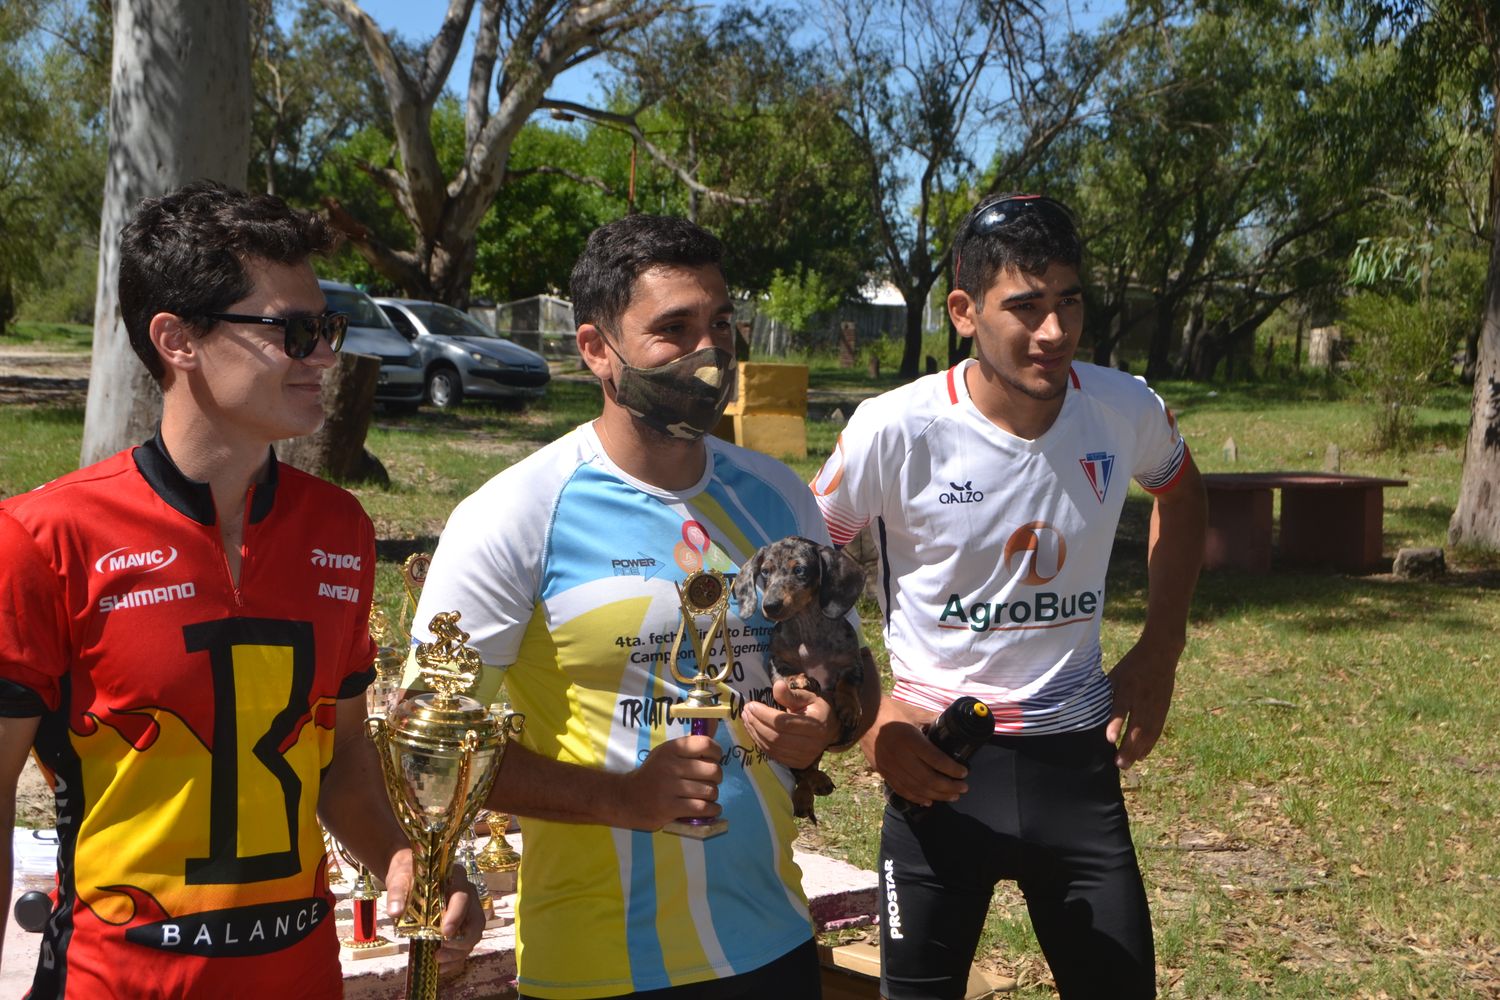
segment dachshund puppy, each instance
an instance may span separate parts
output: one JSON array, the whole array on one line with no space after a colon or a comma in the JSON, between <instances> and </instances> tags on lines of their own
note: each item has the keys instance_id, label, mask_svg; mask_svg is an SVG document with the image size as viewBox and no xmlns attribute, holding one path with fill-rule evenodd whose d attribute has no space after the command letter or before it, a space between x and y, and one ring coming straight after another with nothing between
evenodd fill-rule
<instances>
[{"instance_id":1,"label":"dachshund puppy","mask_svg":"<svg viewBox=\"0 0 1500 1000\"><path fill-rule=\"evenodd\" d=\"M864 588L864 568L843 552L800 537L787 537L762 547L741 568L732 587L744 619L756 613L757 588L761 594L760 609L774 625L770 643L771 664L776 673L787 679L791 688L809 690L828 701L845 732L852 732L861 720L860 692L863 676L859 637L846 617ZM835 786L829 777L818 768L821 757L807 768L792 769L796 781L792 796L795 815L817 822L813 807L814 795L829 795Z\"/></svg>"}]
</instances>

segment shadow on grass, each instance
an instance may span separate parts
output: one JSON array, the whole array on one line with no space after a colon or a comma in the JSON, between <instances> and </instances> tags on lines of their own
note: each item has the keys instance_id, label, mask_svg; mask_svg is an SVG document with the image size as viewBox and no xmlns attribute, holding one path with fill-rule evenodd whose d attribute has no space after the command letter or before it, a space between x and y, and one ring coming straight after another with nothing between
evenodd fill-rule
<instances>
[{"instance_id":1,"label":"shadow on grass","mask_svg":"<svg viewBox=\"0 0 1500 1000\"><path fill-rule=\"evenodd\" d=\"M435 551L438 541L438 535L423 535L413 538L385 538L376 540L377 560L381 562L390 562L401 566L410 555L421 553L431 554Z\"/></svg>"},{"instance_id":2,"label":"shadow on grass","mask_svg":"<svg viewBox=\"0 0 1500 1000\"><path fill-rule=\"evenodd\" d=\"M1400 535L1430 538L1445 538L1453 510L1451 504L1403 504L1397 509L1387 509L1383 541L1386 551L1393 551L1399 546ZM1392 523L1399 523L1403 529L1400 533L1391 531Z\"/></svg>"},{"instance_id":3,"label":"shadow on grass","mask_svg":"<svg viewBox=\"0 0 1500 1000\"><path fill-rule=\"evenodd\" d=\"M1262 613L1273 616L1279 625L1317 634L1397 622L1416 623L1434 635L1448 629L1474 629L1475 621L1466 607L1474 590L1500 591L1500 568L1485 565L1454 567L1444 578L1423 581L1399 579L1387 574L1363 575L1285 566L1273 560L1272 572L1263 575L1224 570L1201 573L1193 600L1191 620L1201 623ZM1108 575L1108 601L1106 614L1111 621L1144 624L1148 589L1146 546L1151 501L1133 496L1126 501ZM1449 511L1437 504L1402 511L1446 527Z\"/></svg>"}]
</instances>

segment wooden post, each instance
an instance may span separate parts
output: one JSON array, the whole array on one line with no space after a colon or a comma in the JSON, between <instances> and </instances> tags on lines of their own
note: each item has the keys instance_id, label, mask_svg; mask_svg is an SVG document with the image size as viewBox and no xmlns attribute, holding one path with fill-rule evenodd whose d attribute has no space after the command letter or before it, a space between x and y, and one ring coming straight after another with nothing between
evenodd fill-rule
<instances>
[{"instance_id":1,"label":"wooden post","mask_svg":"<svg viewBox=\"0 0 1500 1000\"><path fill-rule=\"evenodd\" d=\"M387 485L389 477L381 463L365 450L365 441L372 413L380 363L377 357L341 351L336 364L324 375L322 398L325 420L323 426L312 434L279 442L275 448L278 460L324 478L340 482L377 481Z\"/></svg>"},{"instance_id":2,"label":"wooden post","mask_svg":"<svg viewBox=\"0 0 1500 1000\"><path fill-rule=\"evenodd\" d=\"M839 348L839 368L851 368L855 366L856 348L856 324L852 321L845 320L840 322Z\"/></svg>"}]
</instances>

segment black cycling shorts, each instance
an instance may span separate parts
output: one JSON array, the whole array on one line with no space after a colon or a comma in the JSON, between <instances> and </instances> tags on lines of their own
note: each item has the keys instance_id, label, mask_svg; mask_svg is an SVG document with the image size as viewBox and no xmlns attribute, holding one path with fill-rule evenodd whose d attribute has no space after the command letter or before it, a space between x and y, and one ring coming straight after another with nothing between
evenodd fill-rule
<instances>
[{"instance_id":1,"label":"black cycling shorts","mask_svg":"<svg viewBox=\"0 0 1500 1000\"><path fill-rule=\"evenodd\" d=\"M815 940L810 940L762 967L732 977L627 994L635 1000L784 1000L821 1000L821 969ZM529 1000L523 993L520 1000Z\"/></svg>"},{"instance_id":2,"label":"black cycling shorts","mask_svg":"<svg viewBox=\"0 0 1500 1000\"><path fill-rule=\"evenodd\" d=\"M1099 997L1115 1000L1155 996L1155 962L1149 910L1130 834L1112 745L1101 727L1084 732L1046 736L996 736L969 761L968 792L955 803L940 803L907 816L887 807L880 850L882 995L890 1000L961 998L996 882L1014 879L1024 896L1037 937L1064 1000Z\"/></svg>"}]
</instances>

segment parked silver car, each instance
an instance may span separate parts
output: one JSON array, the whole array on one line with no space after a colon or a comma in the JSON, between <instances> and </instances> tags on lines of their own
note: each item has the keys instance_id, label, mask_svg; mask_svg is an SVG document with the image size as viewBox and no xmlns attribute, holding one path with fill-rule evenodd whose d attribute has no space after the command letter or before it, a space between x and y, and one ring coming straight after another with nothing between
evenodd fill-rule
<instances>
[{"instance_id":1,"label":"parked silver car","mask_svg":"<svg viewBox=\"0 0 1500 1000\"><path fill-rule=\"evenodd\" d=\"M329 309L348 314L350 324L342 350L377 356L381 362L375 399L397 409L413 409L422 402L425 386L421 355L408 340L398 333L382 311L367 294L349 284L320 280L319 284L325 295Z\"/></svg>"},{"instance_id":2,"label":"parked silver car","mask_svg":"<svg viewBox=\"0 0 1500 1000\"><path fill-rule=\"evenodd\" d=\"M401 334L415 343L422 356L426 383L426 399L439 408L454 407L466 397L493 399L535 399L543 396L551 375L544 357L504 338L470 315L448 305L408 299L378 298L376 302Z\"/></svg>"}]
</instances>

